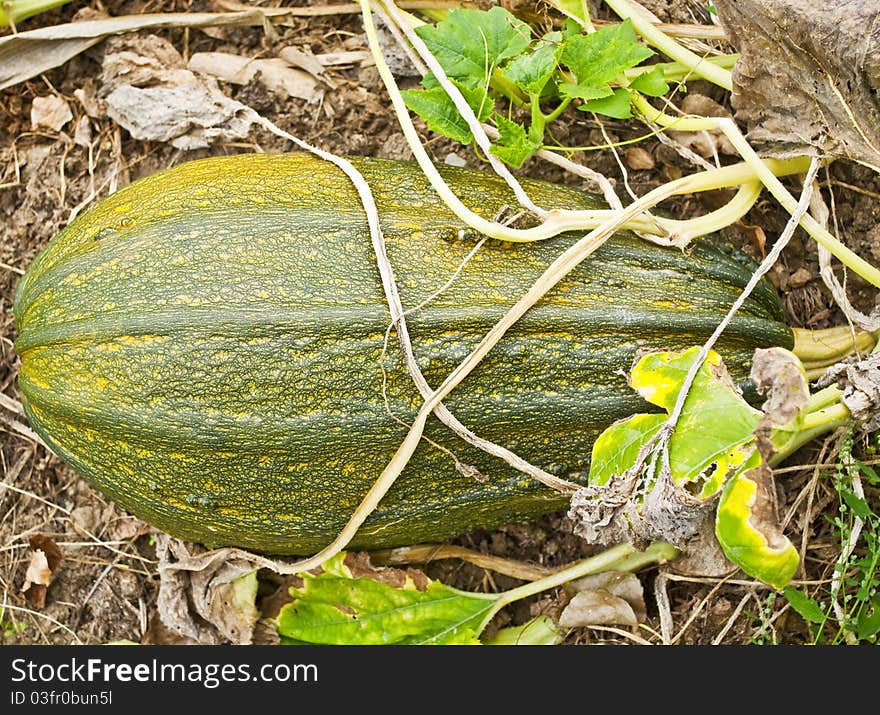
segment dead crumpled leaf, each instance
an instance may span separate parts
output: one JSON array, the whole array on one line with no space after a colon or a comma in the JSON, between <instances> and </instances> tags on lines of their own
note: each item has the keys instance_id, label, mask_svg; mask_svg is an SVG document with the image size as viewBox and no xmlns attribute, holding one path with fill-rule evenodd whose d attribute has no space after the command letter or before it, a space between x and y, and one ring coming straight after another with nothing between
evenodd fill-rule
<instances>
[{"instance_id":1,"label":"dead crumpled leaf","mask_svg":"<svg viewBox=\"0 0 880 715\"><path fill-rule=\"evenodd\" d=\"M270 92L285 97L295 97L311 101L317 101L322 95L315 79L307 72L291 67L283 58L256 59L223 52L204 52L193 54L187 66L190 71L204 74L228 82L241 85L246 84L257 78Z\"/></svg>"},{"instance_id":2,"label":"dead crumpled leaf","mask_svg":"<svg viewBox=\"0 0 880 715\"><path fill-rule=\"evenodd\" d=\"M241 12L217 13L150 13L93 19L50 26L0 37L0 90L31 78L62 64L109 36L142 29L166 27L209 27L229 25L262 25L270 13L256 8Z\"/></svg>"},{"instance_id":3,"label":"dead crumpled leaf","mask_svg":"<svg viewBox=\"0 0 880 715\"><path fill-rule=\"evenodd\" d=\"M73 114L68 103L62 98L56 95L34 97L31 110L31 124L34 129L46 128L56 132L60 131L67 123L73 119Z\"/></svg>"},{"instance_id":4,"label":"dead crumpled leaf","mask_svg":"<svg viewBox=\"0 0 880 715\"><path fill-rule=\"evenodd\" d=\"M558 621L559 626L565 628L594 625L614 625L635 626L644 621L647 613L645 605L643 587L637 576L631 572L608 571L588 576L566 584L563 589L572 597L560 615Z\"/></svg>"},{"instance_id":5,"label":"dead crumpled leaf","mask_svg":"<svg viewBox=\"0 0 880 715\"><path fill-rule=\"evenodd\" d=\"M668 473L661 469L656 479L641 503L635 498L635 490L639 484L639 476L627 473L614 477L602 486L589 486L579 489L572 495L568 516L574 522L573 532L589 543L605 545L624 541L642 546L653 540L665 540L683 550L705 521L712 517L715 498L701 499L689 493L684 485L674 484Z\"/></svg>"},{"instance_id":6,"label":"dead crumpled leaf","mask_svg":"<svg viewBox=\"0 0 880 715\"><path fill-rule=\"evenodd\" d=\"M858 421L864 431L870 433L880 428L880 354L873 354L864 359L850 358L830 367L818 382L817 387L822 388L835 383L843 389L842 402L850 411L854 419Z\"/></svg>"},{"instance_id":7,"label":"dead crumpled leaf","mask_svg":"<svg viewBox=\"0 0 880 715\"><path fill-rule=\"evenodd\" d=\"M774 347L765 349L757 349L754 354L750 377L760 394L767 398L762 406L763 414L755 430L758 450L765 461L769 462L776 449L770 440L771 430L787 425L803 411L807 404L810 394L808 381L800 360L791 352L782 348Z\"/></svg>"},{"instance_id":8,"label":"dead crumpled leaf","mask_svg":"<svg viewBox=\"0 0 880 715\"><path fill-rule=\"evenodd\" d=\"M257 564L243 557L237 550L221 549L205 552L194 546L160 533L156 537L158 568L160 579L157 607L158 614L165 626L184 637L205 645L227 643L247 645L252 642L254 629L260 615L255 605Z\"/></svg>"},{"instance_id":9,"label":"dead crumpled leaf","mask_svg":"<svg viewBox=\"0 0 880 715\"><path fill-rule=\"evenodd\" d=\"M246 138L254 117L243 104L226 97L211 77L199 77L185 67L182 57L168 41L153 35L128 41L134 43L130 49L122 42L109 46L103 61L100 94L105 96L108 115L138 140L168 142L176 148L189 150L208 147L216 141Z\"/></svg>"},{"instance_id":10,"label":"dead crumpled leaf","mask_svg":"<svg viewBox=\"0 0 880 715\"><path fill-rule=\"evenodd\" d=\"M42 610L45 606L47 590L64 557L60 549L52 538L44 535L37 534L30 537L29 542L32 552L25 576L25 580L22 591L30 607L36 610Z\"/></svg>"},{"instance_id":11,"label":"dead crumpled leaf","mask_svg":"<svg viewBox=\"0 0 880 715\"><path fill-rule=\"evenodd\" d=\"M733 103L737 119L748 126L748 139L762 146L765 154L783 158L806 154L848 158L880 172L880 20L877 3L852 0L818 3L813 0L716 0L715 5L720 19L732 43L742 53L733 71Z\"/></svg>"}]
</instances>

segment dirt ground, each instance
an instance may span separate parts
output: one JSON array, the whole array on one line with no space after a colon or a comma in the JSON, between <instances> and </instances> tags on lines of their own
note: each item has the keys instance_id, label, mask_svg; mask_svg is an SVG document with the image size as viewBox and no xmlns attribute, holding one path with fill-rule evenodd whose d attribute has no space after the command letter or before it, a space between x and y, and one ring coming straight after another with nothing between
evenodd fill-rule
<instances>
[{"instance_id":1,"label":"dirt ground","mask_svg":"<svg viewBox=\"0 0 880 715\"><path fill-rule=\"evenodd\" d=\"M150 528L118 509L27 435L25 419L0 400L0 584L3 613L0 643L102 643L123 639L139 642L167 642L171 637L155 621L158 576ZM221 142L208 149L185 151L161 142L136 141L107 116L90 116L91 141L76 143L73 132L90 107L76 96L100 95L101 61L107 45L103 42L56 69L0 93L0 395L19 401L11 305L19 276L49 239L94 197L166 167L211 154L291 150L291 145L260 129L245 140ZM566 643L662 643L658 594L667 596L675 644L804 643L808 636L804 622L770 589L738 573L721 579L686 576L668 566L642 572L649 618L643 627L631 629L594 627L574 629ZM247 104L296 136L335 153L401 158L409 156L375 67L363 59L330 68L320 97L310 100L275 95L256 79L242 85L219 83L226 95ZM838 437L833 436L802 449L785 463L778 476L787 536L807 554L797 580L808 583L827 582L840 547L827 520L837 510L837 495L822 476L822 463L833 467ZM321 17L296 18L268 32L262 27L234 27L206 31L177 29L155 30L186 58L201 51L223 51L250 57L274 57L282 47L294 46L318 53L367 50L360 17L352 13ZM822 180L834 202L840 238L868 261L880 262L880 186L869 170L838 161ZM565 516L557 513L536 522L470 534L455 542L474 550L552 567L591 553L591 549L573 535ZM802 233L796 236L771 274L792 325L821 329L844 321L818 274L816 248ZM19 31L68 21L86 9L118 15L143 12L217 10L210 2L141 1L100 3L75 2L20 23ZM34 609L22 593L34 536L49 536L65 556L47 591L44 608ZM788 218L766 198L726 235L756 257L761 253L760 236L771 245ZM629 185L639 195L690 168L679 155L654 139L639 145L651 153L650 167L629 170ZM456 559L426 565L426 573L460 589L506 589L519 582ZM63 96L74 116L59 132L31 126L33 100L51 94ZM570 145L605 144L601 129L585 115L574 112L554 130L556 139ZM703 22L698 4L681 0L645 2L665 21ZM556 593L503 610L495 625L518 623L558 605ZM470 166L478 163L464 148L425 134L429 151L440 163L454 153ZM574 158L622 182L616 159L608 152L584 152ZM539 160L530 160L519 173L578 185L582 182ZM664 207L677 215L694 215L716 205L720 197L709 195L683 200ZM867 312L874 307L875 293L851 277L848 286L854 304ZM644 132L635 122L607 121L608 139L623 140ZM727 102L724 95L696 82L691 89ZM260 594L270 594L278 584L265 573ZM514 9L541 4L503 3ZM400 82L415 87L415 79Z\"/></svg>"}]
</instances>

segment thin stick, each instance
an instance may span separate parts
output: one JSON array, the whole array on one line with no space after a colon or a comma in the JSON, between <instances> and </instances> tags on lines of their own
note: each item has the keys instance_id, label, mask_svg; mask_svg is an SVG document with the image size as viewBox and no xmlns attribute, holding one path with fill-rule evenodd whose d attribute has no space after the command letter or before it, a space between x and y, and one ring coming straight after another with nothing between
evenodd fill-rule
<instances>
[{"instance_id":1,"label":"thin stick","mask_svg":"<svg viewBox=\"0 0 880 715\"><path fill-rule=\"evenodd\" d=\"M15 266L10 265L4 262L0 261L0 268L16 273L19 275L24 275L25 271L22 269Z\"/></svg>"},{"instance_id":2,"label":"thin stick","mask_svg":"<svg viewBox=\"0 0 880 715\"><path fill-rule=\"evenodd\" d=\"M657 604L660 623L662 643L665 645L669 645L671 641L673 629L673 622L668 594L666 586L667 580L667 575L665 571L658 574L655 580L654 587L655 600Z\"/></svg>"},{"instance_id":3,"label":"thin stick","mask_svg":"<svg viewBox=\"0 0 880 715\"><path fill-rule=\"evenodd\" d=\"M670 641L670 645L674 645L684 634L702 610L710 600L713 595L726 583L723 578L712 588L693 610L689 617L681 627L676 635Z\"/></svg>"},{"instance_id":4,"label":"thin stick","mask_svg":"<svg viewBox=\"0 0 880 715\"><path fill-rule=\"evenodd\" d=\"M635 634L616 627L585 624L585 628L592 630L603 632L609 632L617 635L641 645L650 646L654 644Z\"/></svg>"},{"instance_id":5,"label":"thin stick","mask_svg":"<svg viewBox=\"0 0 880 715\"><path fill-rule=\"evenodd\" d=\"M428 563L436 560L449 559L461 559L482 568L514 578L531 581L546 577L552 573L554 569L510 559L482 553L462 547L443 544L419 544L417 545L375 551L370 553L371 562L378 565L402 565L412 563Z\"/></svg>"},{"instance_id":6,"label":"thin stick","mask_svg":"<svg viewBox=\"0 0 880 715\"><path fill-rule=\"evenodd\" d=\"M753 595L753 591L748 591L731 614L724 626L715 637L712 642L712 645L720 645L726 635L732 627L739 616L742 612L746 604Z\"/></svg>"},{"instance_id":7,"label":"thin stick","mask_svg":"<svg viewBox=\"0 0 880 715\"><path fill-rule=\"evenodd\" d=\"M22 404L18 401L0 392L0 405L10 411L18 415L23 416L24 412Z\"/></svg>"}]
</instances>

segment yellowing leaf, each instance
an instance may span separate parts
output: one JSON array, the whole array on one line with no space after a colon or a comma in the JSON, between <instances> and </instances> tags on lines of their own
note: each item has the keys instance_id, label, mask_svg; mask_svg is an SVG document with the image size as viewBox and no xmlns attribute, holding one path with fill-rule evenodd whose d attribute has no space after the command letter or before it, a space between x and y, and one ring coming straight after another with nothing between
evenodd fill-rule
<instances>
[{"instance_id":1,"label":"yellowing leaf","mask_svg":"<svg viewBox=\"0 0 880 715\"><path fill-rule=\"evenodd\" d=\"M799 561L798 554L792 543L781 533L773 488L772 474L766 465L761 465L738 474L727 483L720 499L716 516L716 536L726 555L748 574L778 589L784 588L795 574Z\"/></svg>"}]
</instances>

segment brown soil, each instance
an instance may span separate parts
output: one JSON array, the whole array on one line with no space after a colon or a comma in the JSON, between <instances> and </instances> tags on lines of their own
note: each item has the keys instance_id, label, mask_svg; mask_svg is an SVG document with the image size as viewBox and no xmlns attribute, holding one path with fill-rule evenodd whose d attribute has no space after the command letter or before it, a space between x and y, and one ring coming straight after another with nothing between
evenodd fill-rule
<instances>
[{"instance_id":1,"label":"brown soil","mask_svg":"<svg viewBox=\"0 0 880 715\"><path fill-rule=\"evenodd\" d=\"M21 430L26 421L0 401L0 584L3 612L0 643L102 643L122 639L138 642L164 639L153 627L158 579L150 529L114 506ZM179 151L166 144L136 141L106 116L92 119L92 151L73 142L73 131L85 110L73 92L98 86L103 48L101 43L61 67L0 92L0 378L0 394L18 401L11 306L18 277L45 243L94 196L166 167L209 154L290 150L292 146L263 131L254 131L249 140L215 145L209 150ZM574 629L567 643L661 641L655 585L668 593L675 643L802 643L807 636L803 622L765 587L741 575L729 579L693 578L665 569L658 584L656 568L643 573L649 617L645 627L622 632L591 628ZM354 65L330 70L334 85L318 103L278 98L255 81L243 86L220 83L225 93L251 106L294 135L332 152L398 158L409 156L374 67ZM288 44L319 52L366 49L360 18L354 14L320 18L300 18L268 35L262 28L231 28L206 32L175 29L156 31L186 56L199 51L225 51L253 57L271 57ZM787 535L808 551L803 579L827 582L839 549L825 517L836 513L837 496L826 479L815 479L813 468L780 472L781 513L789 515ZM560 565L592 552L571 530L563 514L464 537L458 543L483 552L549 566ZM860 167L836 162L823 180L834 200L839 235L855 251L874 263L880 261L880 188L874 175ZM842 323L842 316L818 276L816 250L810 238L797 235L772 273L792 325L819 328ZM34 534L52 537L64 555L40 609L32 607L22 593ZM762 231L770 245L788 218L766 198L741 222L725 232L746 251L758 256ZM519 582L456 559L427 565L427 573L461 589L505 589ZM691 168L670 148L652 140L639 144L653 156L653 168L628 171L631 188L639 194ZM56 93L67 99L75 117L59 132L31 128L30 113L34 98ZM553 130L557 141L570 145L605 144L600 126L574 111ZM211 10L209 2L157 1L108 3L109 13ZM550 593L544 599L516 605L500 615L497 625L523 622L533 613L555 608L557 595ZM785 464L834 463L836 437L803 449ZM21 23L20 31L68 21L87 3L77 2ZM440 162L453 152L471 165L479 163L467 149L425 134L430 153ZM586 152L576 158L622 183L617 162L609 152ZM664 207L675 215L692 215L716 207L719 196L699 196ZM650 2L661 18L679 22L693 21L689 2ZM581 183L557 169L534 159L521 169L523 174L576 184ZM867 312L873 308L877 293L851 277L848 290L856 306ZM604 126L611 140L625 140L644 132L636 123L610 121ZM697 83L690 88L726 102L725 96ZM533 3L504 3L521 8Z\"/></svg>"}]
</instances>

